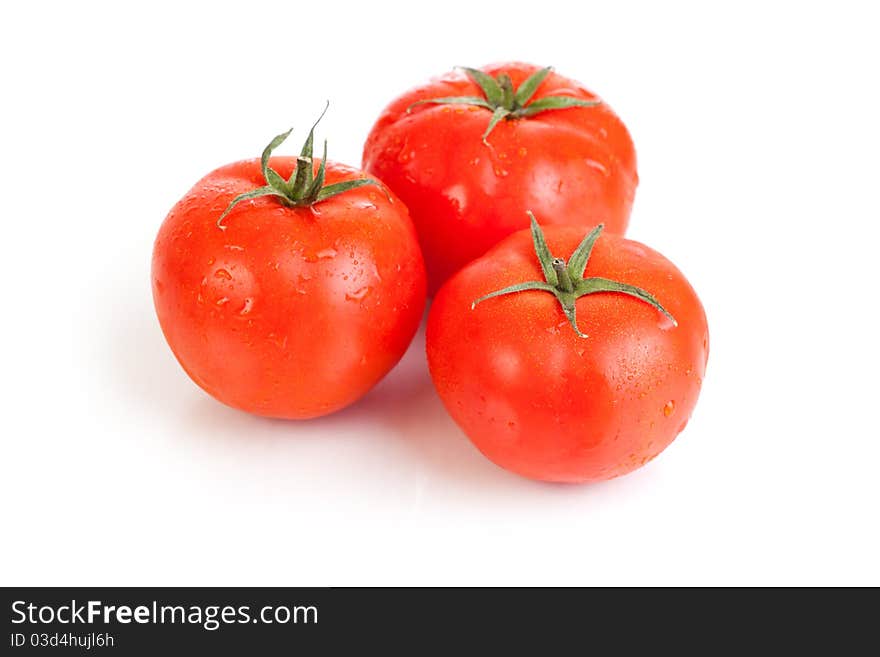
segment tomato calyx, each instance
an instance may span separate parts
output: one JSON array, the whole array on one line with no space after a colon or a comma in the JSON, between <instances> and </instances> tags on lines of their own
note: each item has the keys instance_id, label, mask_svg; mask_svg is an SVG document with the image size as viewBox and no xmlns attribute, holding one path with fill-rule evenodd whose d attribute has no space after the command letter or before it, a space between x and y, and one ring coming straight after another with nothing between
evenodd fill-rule
<instances>
[{"instance_id":1,"label":"tomato calyx","mask_svg":"<svg viewBox=\"0 0 880 657\"><path fill-rule=\"evenodd\" d=\"M596 293L619 293L627 295L649 304L669 319L674 327L678 325L673 316L649 293L641 288L618 281L597 277L584 278L583 276L594 245L604 227L601 223L587 234L566 263L564 259L552 256L546 243L543 232L537 222L533 213L529 211L534 249L544 275L545 281L529 281L518 283L490 293L475 300L472 304L472 311L479 303L495 297L531 290L539 290L549 292L557 298L564 313L570 324L579 337L585 338L589 337L578 328L576 314L576 300L583 296Z\"/></svg>"},{"instance_id":2,"label":"tomato calyx","mask_svg":"<svg viewBox=\"0 0 880 657\"><path fill-rule=\"evenodd\" d=\"M272 196L277 198L281 204L287 207L304 207L313 205L355 188L367 185L378 185L377 181L367 178L351 180L325 185L325 171L327 159L327 140L324 141L323 155L317 173L313 170L313 146L315 129L329 107L328 103L312 127L297 159L296 167L287 181L269 166L269 160L274 150L283 143L293 130L293 128L273 138L263 151L261 157L261 169L266 185L236 196L217 220L217 227L224 231L226 227L222 222L237 204L246 200L264 196Z\"/></svg>"},{"instance_id":3,"label":"tomato calyx","mask_svg":"<svg viewBox=\"0 0 880 657\"><path fill-rule=\"evenodd\" d=\"M471 96L454 96L420 100L407 107L408 114L415 106L422 104L461 104L481 107L489 110L493 113L482 137L483 144L489 146L487 138L501 120L512 120L531 117L546 111L576 107L591 107L601 104L600 100L589 101L567 96L548 96L529 102L543 81L551 71L553 67L546 67L535 72L514 89L512 81L508 74L500 73L496 78L475 68L461 67L482 91L485 97Z\"/></svg>"}]
</instances>

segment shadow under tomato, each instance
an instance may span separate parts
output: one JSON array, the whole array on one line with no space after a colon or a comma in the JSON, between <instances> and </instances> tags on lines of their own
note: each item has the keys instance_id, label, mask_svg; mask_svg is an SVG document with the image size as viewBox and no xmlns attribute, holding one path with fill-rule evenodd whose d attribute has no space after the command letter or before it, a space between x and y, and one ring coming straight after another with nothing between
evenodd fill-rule
<instances>
[{"instance_id":1,"label":"shadow under tomato","mask_svg":"<svg viewBox=\"0 0 880 657\"><path fill-rule=\"evenodd\" d=\"M157 441L181 441L181 451L206 459L244 459L255 472L268 462L289 464L292 477L323 473L332 480L334 474L326 469L337 469L361 481L363 487L382 486L391 472L400 479L418 480L429 485L500 493L516 491L570 496L578 491L598 490L614 483L585 486L556 485L529 481L502 470L483 457L448 415L434 389L426 366L424 321L401 362L375 388L353 405L329 416L305 421L274 420L250 415L217 402L190 381L172 355L161 333L145 285L133 285L110 291L112 314L101 324L108 329L98 357L115 395L130 407L131 416L157 426L153 434Z\"/></svg>"},{"instance_id":2,"label":"shadow under tomato","mask_svg":"<svg viewBox=\"0 0 880 657\"><path fill-rule=\"evenodd\" d=\"M470 442L447 413L432 384L425 359L424 322L407 353L395 369L373 390L361 400L339 414L358 422L365 421L375 422L386 429L385 434L394 439L396 449L402 457L429 465L429 476L482 485L495 485L511 477L486 460Z\"/></svg>"},{"instance_id":3,"label":"shadow under tomato","mask_svg":"<svg viewBox=\"0 0 880 657\"><path fill-rule=\"evenodd\" d=\"M292 459L294 467L307 466L317 468L348 467L344 461L361 458L366 450L376 454L376 468L401 469L421 472L431 479L466 481L479 485L494 485L511 477L484 459L448 416L431 383L424 354L424 322L400 363L371 392L349 407L331 415L306 421L277 420L250 415L217 402L191 382L174 358L163 337L150 300L148 285L133 283L106 290L108 315L101 324L107 332L100 344L96 360L115 397L126 406L131 417L156 424L156 440L181 440L184 448L205 456L219 449L251 456L265 451L271 458Z\"/></svg>"}]
</instances>

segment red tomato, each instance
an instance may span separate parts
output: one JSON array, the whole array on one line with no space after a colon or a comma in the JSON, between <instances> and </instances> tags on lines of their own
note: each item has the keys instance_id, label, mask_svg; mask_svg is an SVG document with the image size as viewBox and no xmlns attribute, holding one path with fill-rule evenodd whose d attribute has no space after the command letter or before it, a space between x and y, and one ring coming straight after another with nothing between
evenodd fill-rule
<instances>
[{"instance_id":1,"label":"red tomato","mask_svg":"<svg viewBox=\"0 0 880 657\"><path fill-rule=\"evenodd\" d=\"M152 277L155 306L165 337L184 369L197 384L223 403L255 414L283 418L307 418L327 414L354 402L380 380L403 355L419 324L425 301L425 271L416 236L405 205L378 182L363 179L364 174L352 167L322 160L320 168L311 158L311 134L297 170L297 157L268 157L285 135L280 135L264 154L265 171L260 160L248 160L221 167L200 180L173 208L162 225L154 246ZM239 194L244 197L218 225L221 214ZM304 182L297 187L296 170Z\"/></svg>"},{"instance_id":2,"label":"red tomato","mask_svg":"<svg viewBox=\"0 0 880 657\"><path fill-rule=\"evenodd\" d=\"M587 243L568 263L545 256L543 269L528 230L513 235L453 276L438 293L431 309L427 331L427 352L431 374L441 399L456 422L487 457L504 468L533 479L564 482L582 482L607 479L632 471L658 455L684 429L697 400L708 356L708 329L700 300L679 270L660 254L636 242L606 233L595 239L601 228L592 232L593 246ZM574 254L585 233L582 229L555 226L545 229L550 253L568 256ZM570 279L572 291L566 293L560 270ZM585 252L588 258L585 271L575 271Z\"/></svg>"},{"instance_id":3,"label":"red tomato","mask_svg":"<svg viewBox=\"0 0 880 657\"><path fill-rule=\"evenodd\" d=\"M505 237L520 229L523 209L532 209L544 224L605 225L608 232L625 233L637 183L635 151L628 131L610 107L576 81L526 63L507 63L447 74L402 95L386 108L371 131L364 147L363 168L386 182L408 206L419 234L428 272L431 294L453 273ZM486 136L492 118L498 121Z\"/></svg>"}]
</instances>

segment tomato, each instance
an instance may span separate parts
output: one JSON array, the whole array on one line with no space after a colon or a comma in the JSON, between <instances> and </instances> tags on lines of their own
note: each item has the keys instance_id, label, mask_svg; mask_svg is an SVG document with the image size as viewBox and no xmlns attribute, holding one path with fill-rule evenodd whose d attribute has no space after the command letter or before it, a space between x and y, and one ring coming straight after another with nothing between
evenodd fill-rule
<instances>
[{"instance_id":1,"label":"tomato","mask_svg":"<svg viewBox=\"0 0 880 657\"><path fill-rule=\"evenodd\" d=\"M402 356L420 323L425 301L425 271L416 235L405 205L378 181L369 179L358 169L325 160L312 160L312 132L300 157L271 157L271 152L287 135L280 135L268 146L261 160L247 160L223 166L204 177L174 206L163 223L155 243L152 266L153 295L160 324L172 351L191 378L212 396L229 405L259 415L282 418L308 418L328 414L357 400L388 372Z\"/></svg>"},{"instance_id":2,"label":"tomato","mask_svg":"<svg viewBox=\"0 0 880 657\"><path fill-rule=\"evenodd\" d=\"M544 224L605 225L607 232L625 233L638 181L634 146L626 128L610 107L579 83L545 69L522 63L508 63L451 73L404 93L386 108L370 132L363 152L363 168L388 184L408 206L420 238L427 267L430 293L435 292L446 278L506 236L522 228L522 211L532 209Z\"/></svg>"},{"instance_id":3,"label":"tomato","mask_svg":"<svg viewBox=\"0 0 880 657\"><path fill-rule=\"evenodd\" d=\"M461 270L444 285L433 302L427 328L427 352L431 375L441 400L457 423L486 457L502 467L532 479L563 482L583 482L607 479L632 471L657 456L684 428L697 401L708 356L708 332L705 314L697 295L679 270L663 256L639 243L595 229L584 239L584 229L556 226L546 227L546 243L538 225L533 222L532 231L519 231ZM571 256L568 262L549 254Z\"/></svg>"}]
</instances>

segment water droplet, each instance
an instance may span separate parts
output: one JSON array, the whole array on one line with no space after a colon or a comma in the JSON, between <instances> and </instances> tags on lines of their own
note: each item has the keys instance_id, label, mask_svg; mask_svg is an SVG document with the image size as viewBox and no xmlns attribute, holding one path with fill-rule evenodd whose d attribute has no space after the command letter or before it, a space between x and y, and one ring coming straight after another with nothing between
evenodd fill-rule
<instances>
[{"instance_id":1,"label":"water droplet","mask_svg":"<svg viewBox=\"0 0 880 657\"><path fill-rule=\"evenodd\" d=\"M590 159L585 160L587 166L600 172L604 176L609 177L610 173L606 167L601 163L597 161Z\"/></svg>"},{"instance_id":2,"label":"water droplet","mask_svg":"<svg viewBox=\"0 0 880 657\"><path fill-rule=\"evenodd\" d=\"M494 170L495 175L501 177L505 177L510 173L505 169L496 167Z\"/></svg>"},{"instance_id":3,"label":"water droplet","mask_svg":"<svg viewBox=\"0 0 880 657\"><path fill-rule=\"evenodd\" d=\"M669 317L662 313L658 313L658 327L662 330L670 330L675 328L675 324Z\"/></svg>"},{"instance_id":4,"label":"water droplet","mask_svg":"<svg viewBox=\"0 0 880 657\"><path fill-rule=\"evenodd\" d=\"M225 269L221 268L214 273L214 277L225 280L232 280L232 275Z\"/></svg>"},{"instance_id":5,"label":"water droplet","mask_svg":"<svg viewBox=\"0 0 880 657\"><path fill-rule=\"evenodd\" d=\"M214 257L210 257L208 260L207 264L209 265L213 265L215 261L215 259Z\"/></svg>"},{"instance_id":6,"label":"water droplet","mask_svg":"<svg viewBox=\"0 0 880 657\"><path fill-rule=\"evenodd\" d=\"M277 346L278 348L282 350L286 349L288 339L288 335L280 336L273 332L267 335L267 339Z\"/></svg>"},{"instance_id":7,"label":"water droplet","mask_svg":"<svg viewBox=\"0 0 880 657\"><path fill-rule=\"evenodd\" d=\"M526 156L528 152L526 148L524 147L520 147L517 152L520 157L524 157Z\"/></svg>"},{"instance_id":8,"label":"water droplet","mask_svg":"<svg viewBox=\"0 0 880 657\"><path fill-rule=\"evenodd\" d=\"M225 248L229 250L236 251L244 251L244 247L237 245L227 245Z\"/></svg>"},{"instance_id":9,"label":"water droplet","mask_svg":"<svg viewBox=\"0 0 880 657\"><path fill-rule=\"evenodd\" d=\"M336 249L332 248L326 248L316 253L317 258L322 259L328 259L336 257L337 253Z\"/></svg>"},{"instance_id":10,"label":"water droplet","mask_svg":"<svg viewBox=\"0 0 880 657\"><path fill-rule=\"evenodd\" d=\"M670 400L664 405L663 409L663 413L665 417L671 416L674 411L675 407L674 401Z\"/></svg>"},{"instance_id":11,"label":"water droplet","mask_svg":"<svg viewBox=\"0 0 880 657\"><path fill-rule=\"evenodd\" d=\"M353 292L347 293L345 295L347 300L360 300L364 298L368 294L370 290L370 286L365 286Z\"/></svg>"},{"instance_id":12,"label":"water droplet","mask_svg":"<svg viewBox=\"0 0 880 657\"><path fill-rule=\"evenodd\" d=\"M248 314L251 310L253 305L253 299L249 297L245 298L243 307L238 314L244 315Z\"/></svg>"},{"instance_id":13,"label":"water droplet","mask_svg":"<svg viewBox=\"0 0 880 657\"><path fill-rule=\"evenodd\" d=\"M216 305L218 306L222 306L229 302L229 299L226 297L222 297L216 301Z\"/></svg>"}]
</instances>

